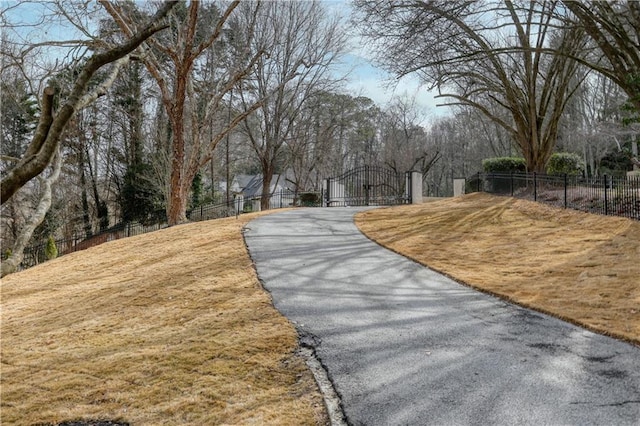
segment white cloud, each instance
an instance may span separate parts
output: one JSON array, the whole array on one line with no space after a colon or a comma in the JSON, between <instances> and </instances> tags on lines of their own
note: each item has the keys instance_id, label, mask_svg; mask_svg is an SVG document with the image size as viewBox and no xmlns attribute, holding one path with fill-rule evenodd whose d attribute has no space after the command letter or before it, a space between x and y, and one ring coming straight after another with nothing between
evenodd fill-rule
<instances>
[{"instance_id":1,"label":"white cloud","mask_svg":"<svg viewBox=\"0 0 640 426\"><path fill-rule=\"evenodd\" d=\"M415 98L416 105L423 110L424 114L431 116L442 116L450 114L450 107L435 107L440 102L433 99L437 92L427 90L415 75L411 75L404 77L398 81L394 76L375 65L375 53L370 42L362 38L355 30L350 30L348 51L343 60L343 64L338 68L337 73L343 75L348 74L346 88L352 95L368 97L381 107L387 106L393 98L400 97ZM325 0L324 3L330 13L340 15L347 21L352 11L350 3L343 0Z\"/></svg>"}]
</instances>

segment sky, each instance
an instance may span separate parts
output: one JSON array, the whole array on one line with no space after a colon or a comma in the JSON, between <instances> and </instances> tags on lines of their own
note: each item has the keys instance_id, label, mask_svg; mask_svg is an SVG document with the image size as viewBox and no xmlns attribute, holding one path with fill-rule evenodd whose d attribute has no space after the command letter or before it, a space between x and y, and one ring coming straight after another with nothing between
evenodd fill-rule
<instances>
[{"instance_id":1,"label":"sky","mask_svg":"<svg viewBox=\"0 0 640 426\"><path fill-rule=\"evenodd\" d=\"M367 42L354 32L349 38L350 44L343 61L344 65L340 71L350 71L347 82L346 87L352 94L370 97L379 107L386 107L394 97L409 98L415 98L416 106L421 109L426 118L445 115L449 112L447 107L436 107L438 102L434 97L436 92L427 90L415 75L410 75L398 80L392 75L375 64L374 53ZM322 0L330 14L338 14L348 23L351 12L350 0Z\"/></svg>"},{"instance_id":2,"label":"sky","mask_svg":"<svg viewBox=\"0 0 640 426\"><path fill-rule=\"evenodd\" d=\"M410 99L415 97L416 106L420 108L425 115L432 116L440 116L446 113L446 107L436 107L437 101L434 97L436 93L429 90L419 82L418 78L414 76L408 76L397 80L390 74L375 65L373 60L350 52L345 57L345 69L350 67L351 71L347 79L346 87L352 94L365 96L370 98L381 107L385 107L395 97L406 98Z\"/></svg>"},{"instance_id":3,"label":"sky","mask_svg":"<svg viewBox=\"0 0 640 426\"><path fill-rule=\"evenodd\" d=\"M344 87L354 96L364 96L370 98L379 106L383 108L387 106L394 97L409 98L415 98L415 103L427 122L432 117L447 115L447 109L443 107L436 108L436 101L433 93L424 88L415 76L407 76L398 81L390 74L375 65L373 52L366 47L371 44L364 42L357 34L353 33L349 35L350 44L337 71L340 74L349 73ZM336 14L342 17L343 21L348 24L351 11L350 0L321 0L330 14ZM29 22L28 10L39 6L46 5L45 1L20 6L20 10L9 8L10 21L15 21L16 17L11 15L18 14L20 21ZM0 0L0 8L5 11L8 5L15 5L15 1ZM48 25L47 28L50 32L56 25Z\"/></svg>"}]
</instances>

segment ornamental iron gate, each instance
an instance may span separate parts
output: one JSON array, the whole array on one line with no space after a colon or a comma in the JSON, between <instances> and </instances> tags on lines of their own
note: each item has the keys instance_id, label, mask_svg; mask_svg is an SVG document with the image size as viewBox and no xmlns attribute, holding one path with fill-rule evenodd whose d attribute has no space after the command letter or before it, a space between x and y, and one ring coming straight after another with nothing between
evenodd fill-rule
<instances>
[{"instance_id":1,"label":"ornamental iron gate","mask_svg":"<svg viewBox=\"0 0 640 426\"><path fill-rule=\"evenodd\" d=\"M389 168L373 166L363 166L351 170L338 177L326 179L325 184L325 205L329 207L340 206L367 206L408 204L412 203L411 190L412 172L398 173Z\"/></svg>"}]
</instances>

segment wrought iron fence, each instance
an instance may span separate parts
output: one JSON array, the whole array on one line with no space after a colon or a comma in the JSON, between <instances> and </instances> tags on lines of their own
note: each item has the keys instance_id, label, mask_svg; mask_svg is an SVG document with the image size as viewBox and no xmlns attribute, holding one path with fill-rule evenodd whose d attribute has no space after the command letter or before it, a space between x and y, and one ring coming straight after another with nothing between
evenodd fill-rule
<instances>
[{"instance_id":1,"label":"wrought iron fence","mask_svg":"<svg viewBox=\"0 0 640 426\"><path fill-rule=\"evenodd\" d=\"M167 226L166 223L143 224L138 222L129 222L125 223L121 223L88 237L82 235L76 235L71 238L57 239L55 241L59 256L83 250L106 242L128 237L142 234L158 230ZM24 258L21 264L21 269L25 269L47 261L46 250L47 241L27 246L24 251Z\"/></svg>"},{"instance_id":2,"label":"wrought iron fence","mask_svg":"<svg viewBox=\"0 0 640 426\"><path fill-rule=\"evenodd\" d=\"M55 240L59 255L67 254L86 249L110 241L151 232L167 227L166 217L163 221L150 224L135 222L120 223L89 237L78 235L71 238ZM206 204L187 211L187 218L193 222L222 218L260 210L262 196L246 197L237 194L229 203ZM270 209L276 209L294 206L322 206L322 192L307 192L297 193L287 190L283 190L268 194ZM45 252L47 242L43 241L24 248L24 259L20 267L24 269L34 266L47 260Z\"/></svg>"},{"instance_id":3,"label":"wrought iron fence","mask_svg":"<svg viewBox=\"0 0 640 426\"><path fill-rule=\"evenodd\" d=\"M597 178L588 178L572 175L549 175L533 173L479 173L467 180L467 191L482 191L498 195L504 195L536 201L557 206L599 214L620 216L640 220L640 176L633 176L622 178L617 178L605 175Z\"/></svg>"},{"instance_id":4,"label":"wrought iron fence","mask_svg":"<svg viewBox=\"0 0 640 426\"><path fill-rule=\"evenodd\" d=\"M412 184L412 172L400 173L387 167L371 166L363 166L348 171L337 177L326 179L325 184L326 189L325 202L327 206L363 206L408 204L412 202L411 192Z\"/></svg>"}]
</instances>

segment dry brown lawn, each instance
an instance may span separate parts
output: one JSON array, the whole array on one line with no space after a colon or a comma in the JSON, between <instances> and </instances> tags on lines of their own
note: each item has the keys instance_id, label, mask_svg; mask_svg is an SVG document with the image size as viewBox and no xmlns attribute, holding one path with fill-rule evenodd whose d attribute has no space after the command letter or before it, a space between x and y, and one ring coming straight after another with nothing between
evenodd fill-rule
<instances>
[{"instance_id":1,"label":"dry brown lawn","mask_svg":"<svg viewBox=\"0 0 640 426\"><path fill-rule=\"evenodd\" d=\"M296 352L298 342L294 327L274 309L268 294L261 288L241 237L242 226L257 215L253 214L234 218L185 225L113 242L70 255L4 278L1 284L1 424L51 424L78 419L114 419L138 425L213 424L324 424L328 422L322 398L304 361ZM631 220L586 214L515 199L476 194L418 205L374 210L357 215L358 226L375 241L476 288L632 342L640 343L640 223Z\"/></svg>"},{"instance_id":2,"label":"dry brown lawn","mask_svg":"<svg viewBox=\"0 0 640 426\"><path fill-rule=\"evenodd\" d=\"M640 344L640 223L629 219L602 216L555 208L532 202L483 194L471 194L463 197L446 199L422 204L367 211L357 216L357 224L366 235L380 244L471 286L515 302L581 325L596 331Z\"/></svg>"},{"instance_id":3,"label":"dry brown lawn","mask_svg":"<svg viewBox=\"0 0 640 426\"><path fill-rule=\"evenodd\" d=\"M184 225L104 244L88 250L68 255L5 278L1 284L1 417L2 424L49 424L78 419L115 419L137 425L173 425L266 424L291 425L327 423L324 402L304 361L296 352L298 343L294 327L275 310L268 294L261 288L241 236L241 228L256 214L234 218Z\"/></svg>"}]
</instances>

